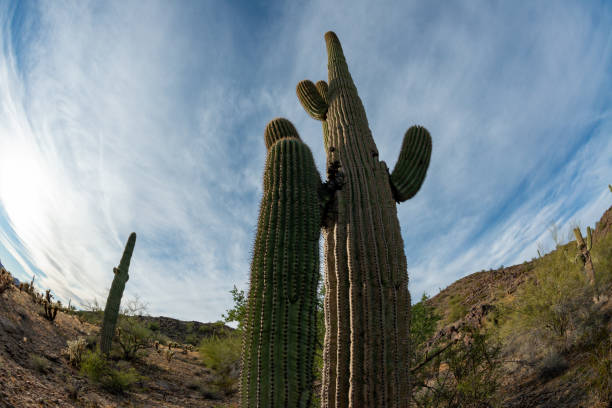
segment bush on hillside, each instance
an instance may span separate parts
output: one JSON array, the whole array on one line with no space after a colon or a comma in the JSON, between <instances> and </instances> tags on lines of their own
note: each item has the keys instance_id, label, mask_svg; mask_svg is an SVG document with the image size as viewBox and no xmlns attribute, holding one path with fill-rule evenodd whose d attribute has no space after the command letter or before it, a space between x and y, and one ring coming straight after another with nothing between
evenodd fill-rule
<instances>
[{"instance_id":1,"label":"bush on hillside","mask_svg":"<svg viewBox=\"0 0 612 408\"><path fill-rule=\"evenodd\" d=\"M115 339L120 349L120 357L125 360L131 360L137 357L138 351L150 347L156 339L156 334L148 328L143 325L135 316L120 316L117 327L117 331Z\"/></svg>"},{"instance_id":2,"label":"bush on hillside","mask_svg":"<svg viewBox=\"0 0 612 408\"><path fill-rule=\"evenodd\" d=\"M7 270L1 267L0 268L0 294L13 287L14 285L13 277L11 275Z\"/></svg>"},{"instance_id":3,"label":"bush on hillside","mask_svg":"<svg viewBox=\"0 0 612 408\"><path fill-rule=\"evenodd\" d=\"M226 395L230 395L236 392L240 373L241 344L242 346L241 336L237 334L233 334L226 337L213 336L203 339L199 347L199 351L203 364L212 369L212 375L210 379L206 384L208 390L218 390L222 392Z\"/></svg>"},{"instance_id":4,"label":"bush on hillside","mask_svg":"<svg viewBox=\"0 0 612 408\"><path fill-rule=\"evenodd\" d=\"M81 365L81 373L87 376L92 382L97 384L107 391L116 394L120 394L130 389L134 384L140 380L140 377L134 368L130 367L116 369L111 367L109 362L104 355L98 352L87 351L83 357Z\"/></svg>"},{"instance_id":5,"label":"bush on hillside","mask_svg":"<svg viewBox=\"0 0 612 408\"><path fill-rule=\"evenodd\" d=\"M498 405L497 392L500 386L501 370L501 347L488 332L469 327L462 327L459 338L452 340L440 340L431 347L424 360L412 368L413 382L412 405L419 408L448 407L492 407Z\"/></svg>"},{"instance_id":6,"label":"bush on hillside","mask_svg":"<svg viewBox=\"0 0 612 408\"><path fill-rule=\"evenodd\" d=\"M585 321L590 313L592 292L579 265L569 261L562 251L558 250L539 260L535 269L533 278L519 287L512 302L503 310L504 322L501 332L503 337L511 341L513 337L527 332L536 337L544 340L561 352L566 351L570 348L580 334L579 329L585 326Z\"/></svg>"}]
</instances>

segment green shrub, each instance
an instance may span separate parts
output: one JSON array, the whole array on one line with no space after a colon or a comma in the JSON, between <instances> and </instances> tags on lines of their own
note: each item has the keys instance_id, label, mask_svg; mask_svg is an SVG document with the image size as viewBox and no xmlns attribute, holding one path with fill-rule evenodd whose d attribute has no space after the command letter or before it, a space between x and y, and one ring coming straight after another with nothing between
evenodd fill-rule
<instances>
[{"instance_id":1,"label":"green shrub","mask_svg":"<svg viewBox=\"0 0 612 408\"><path fill-rule=\"evenodd\" d=\"M50 361L46 358L42 356L35 354L30 354L30 361L32 365L33 368L38 372L42 374L43 374L47 373L50 369Z\"/></svg>"},{"instance_id":2,"label":"green shrub","mask_svg":"<svg viewBox=\"0 0 612 408\"><path fill-rule=\"evenodd\" d=\"M245 294L244 290L240 290L234 285L233 289L230 292L232 296L234 303L234 307L226 311L226 314L222 315L226 323L227 322L238 322L238 330L242 330L246 318L247 298Z\"/></svg>"},{"instance_id":3,"label":"green shrub","mask_svg":"<svg viewBox=\"0 0 612 408\"><path fill-rule=\"evenodd\" d=\"M461 331L461 339L454 341L441 341L434 345L430 351L429 356L412 369L414 387L412 401L415 406L420 408L441 407L489 407L497 406L498 402L497 392L500 387L501 369L501 348L490 333L465 326Z\"/></svg>"},{"instance_id":4,"label":"green shrub","mask_svg":"<svg viewBox=\"0 0 612 408\"><path fill-rule=\"evenodd\" d=\"M568 350L580 335L578 328L585 327L584 321L590 314L592 289L588 285L579 265L570 262L561 249L557 250L539 260L532 279L521 285L517 291L514 301L508 305L503 312L502 337L511 339L512 337L525 332L544 340L561 352Z\"/></svg>"},{"instance_id":5,"label":"green shrub","mask_svg":"<svg viewBox=\"0 0 612 408\"><path fill-rule=\"evenodd\" d=\"M449 300L448 310L449 310L446 320L447 323L451 323L459 320L465 316L468 311L468 307L463 304L463 296L457 294L452 296Z\"/></svg>"},{"instance_id":6,"label":"green shrub","mask_svg":"<svg viewBox=\"0 0 612 408\"><path fill-rule=\"evenodd\" d=\"M130 389L134 384L140 380L140 377L137 372L134 368L129 368L124 370L112 369L108 376L103 377L103 380L101 384L104 389L112 393L120 394Z\"/></svg>"},{"instance_id":7,"label":"green shrub","mask_svg":"<svg viewBox=\"0 0 612 408\"><path fill-rule=\"evenodd\" d=\"M116 341L120 348L121 352L120 354L122 359L127 360L133 360L137 355L138 351L149 347L156 338L155 333L146 327L134 316L125 316L121 315L119 319L117 330Z\"/></svg>"},{"instance_id":8,"label":"green shrub","mask_svg":"<svg viewBox=\"0 0 612 408\"><path fill-rule=\"evenodd\" d=\"M106 375L109 370L108 363L106 359L103 355L96 351L87 351L82 357L81 366L80 370L82 374L86 375L90 380L96 383L99 383L104 375Z\"/></svg>"},{"instance_id":9,"label":"green shrub","mask_svg":"<svg viewBox=\"0 0 612 408\"><path fill-rule=\"evenodd\" d=\"M230 395L236 392L240 372L241 346L241 336L237 334L233 334L226 337L213 336L203 339L199 347L199 352L203 363L213 371L210 380L204 385L210 390L218 389L226 395Z\"/></svg>"},{"instance_id":10,"label":"green shrub","mask_svg":"<svg viewBox=\"0 0 612 408\"><path fill-rule=\"evenodd\" d=\"M436 330L437 324L441 317L436 312L434 307L427 305L428 296L424 293L423 293L421 301L413 305L411 311L411 325L410 330L411 344L416 347L417 347L423 344L432 337Z\"/></svg>"},{"instance_id":11,"label":"green shrub","mask_svg":"<svg viewBox=\"0 0 612 408\"><path fill-rule=\"evenodd\" d=\"M198 340L199 340L198 336L192 333L190 334L188 334L185 338L184 343L194 345L194 346L198 344Z\"/></svg>"},{"instance_id":12,"label":"green shrub","mask_svg":"<svg viewBox=\"0 0 612 408\"><path fill-rule=\"evenodd\" d=\"M156 332L159 331L160 327L159 323L157 322L150 322L147 326L149 330Z\"/></svg>"},{"instance_id":13,"label":"green shrub","mask_svg":"<svg viewBox=\"0 0 612 408\"><path fill-rule=\"evenodd\" d=\"M612 286L612 233L608 233L604 238L594 244L591 253L595 271L596 279L596 283L599 293L610 293Z\"/></svg>"},{"instance_id":14,"label":"green shrub","mask_svg":"<svg viewBox=\"0 0 612 408\"><path fill-rule=\"evenodd\" d=\"M116 369L111 367L108 360L106 360L105 356L99 352L95 352L87 351L83 357L81 365L81 373L87 376L93 383L97 383L104 389L110 392L120 394L131 388L133 384L141 379L134 368L130 367L123 369Z\"/></svg>"}]
</instances>

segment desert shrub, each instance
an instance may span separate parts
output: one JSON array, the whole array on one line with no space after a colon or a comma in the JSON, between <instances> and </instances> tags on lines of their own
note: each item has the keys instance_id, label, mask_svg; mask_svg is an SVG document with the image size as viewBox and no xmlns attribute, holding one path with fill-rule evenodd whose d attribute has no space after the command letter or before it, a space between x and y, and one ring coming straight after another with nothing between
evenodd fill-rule
<instances>
[{"instance_id":1,"label":"desert shrub","mask_svg":"<svg viewBox=\"0 0 612 408\"><path fill-rule=\"evenodd\" d=\"M123 370L115 369L111 369L109 375L104 377L101 384L104 389L112 393L120 394L130 389L136 383L140 380L140 377L135 369L131 367Z\"/></svg>"},{"instance_id":2,"label":"desert shrub","mask_svg":"<svg viewBox=\"0 0 612 408\"><path fill-rule=\"evenodd\" d=\"M447 341L440 341L430 349L429 356L412 369L414 388L412 398L413 405L420 408L441 407L492 407L498 405L497 392L500 386L501 369L501 348L492 335L485 331L481 331L474 328L463 327L459 339Z\"/></svg>"},{"instance_id":3,"label":"desert shrub","mask_svg":"<svg viewBox=\"0 0 612 408\"><path fill-rule=\"evenodd\" d=\"M592 305L592 289L588 285L579 265L572 263L560 249L539 260L532 279L520 286L513 301L505 307L503 313L501 335L511 341L513 336L523 333L528 332L532 335L545 340L558 351L563 352L568 350L580 335L580 328L585 326L585 320L590 317Z\"/></svg>"},{"instance_id":4,"label":"desert shrub","mask_svg":"<svg viewBox=\"0 0 612 408\"><path fill-rule=\"evenodd\" d=\"M602 403L612 404L612 334L602 329L601 336L601 340L598 345L586 353L586 361L587 361L584 384Z\"/></svg>"},{"instance_id":5,"label":"desert shrub","mask_svg":"<svg viewBox=\"0 0 612 408\"><path fill-rule=\"evenodd\" d=\"M416 347L423 344L432 337L435 332L440 317L436 312L434 307L427 305L428 296L424 293L422 296L420 301L412 306L411 311L411 324L410 331L411 343Z\"/></svg>"},{"instance_id":6,"label":"desert shrub","mask_svg":"<svg viewBox=\"0 0 612 408\"><path fill-rule=\"evenodd\" d=\"M448 314L446 318L447 323L454 322L462 318L467 314L468 310L467 306L463 304L463 296L457 294L452 296L449 300L448 310Z\"/></svg>"},{"instance_id":7,"label":"desert shrub","mask_svg":"<svg viewBox=\"0 0 612 408\"><path fill-rule=\"evenodd\" d=\"M120 316L117 328L116 342L119 346L121 351L120 355L123 360L133 360L137 355L138 351L149 347L155 341L156 337L153 331L144 326L135 316Z\"/></svg>"},{"instance_id":8,"label":"desert shrub","mask_svg":"<svg viewBox=\"0 0 612 408\"><path fill-rule=\"evenodd\" d=\"M122 369L116 369L111 367L108 361L102 353L87 351L83 357L81 365L81 373L87 376L93 383L97 383L104 389L110 392L119 394L131 388L133 384L141 379L135 369L130 367Z\"/></svg>"},{"instance_id":9,"label":"desert shrub","mask_svg":"<svg viewBox=\"0 0 612 408\"><path fill-rule=\"evenodd\" d=\"M155 332L159 331L160 327L159 323L157 322L149 322L149 324L147 326L148 329Z\"/></svg>"},{"instance_id":10,"label":"desert shrub","mask_svg":"<svg viewBox=\"0 0 612 408\"><path fill-rule=\"evenodd\" d=\"M560 353L556 349L551 349L538 364L539 377L543 379L549 379L554 378L560 375L568 369L569 365L567 359Z\"/></svg>"},{"instance_id":11,"label":"desert shrub","mask_svg":"<svg viewBox=\"0 0 612 408\"><path fill-rule=\"evenodd\" d=\"M5 269L1 267L0 268L0 294L13 287L14 283L12 275Z\"/></svg>"},{"instance_id":12,"label":"desert shrub","mask_svg":"<svg viewBox=\"0 0 612 408\"><path fill-rule=\"evenodd\" d=\"M605 237L596 243L593 247L591 254L596 276L596 283L599 293L609 293L612 288L612 233L608 233Z\"/></svg>"},{"instance_id":13,"label":"desert shrub","mask_svg":"<svg viewBox=\"0 0 612 408\"><path fill-rule=\"evenodd\" d=\"M187 322L185 325L185 329L187 333L192 333L194 329L194 322Z\"/></svg>"},{"instance_id":14,"label":"desert shrub","mask_svg":"<svg viewBox=\"0 0 612 408\"><path fill-rule=\"evenodd\" d=\"M93 382L99 383L104 375L106 375L109 370L108 362L104 356L100 353L96 351L87 351L82 357L80 372L85 375Z\"/></svg>"},{"instance_id":15,"label":"desert shrub","mask_svg":"<svg viewBox=\"0 0 612 408\"><path fill-rule=\"evenodd\" d=\"M226 394L220 387L214 384L209 382L204 382L199 388L202 395L205 399L212 400L221 400Z\"/></svg>"},{"instance_id":16,"label":"desert shrub","mask_svg":"<svg viewBox=\"0 0 612 408\"><path fill-rule=\"evenodd\" d=\"M42 356L35 354L30 354L30 360L33 369L42 374L43 374L47 373L50 369L50 361L46 358Z\"/></svg>"},{"instance_id":17,"label":"desert shrub","mask_svg":"<svg viewBox=\"0 0 612 408\"><path fill-rule=\"evenodd\" d=\"M67 349L63 350L63 354L68 355L70 364L74 366L79 367L82 359L83 354L87 348L87 341L84 337L80 337L78 340L67 341Z\"/></svg>"},{"instance_id":18,"label":"desert shrub","mask_svg":"<svg viewBox=\"0 0 612 408\"><path fill-rule=\"evenodd\" d=\"M199 352L203 363L213 371L210 379L205 385L210 389L217 389L221 391L226 395L230 395L237 391L237 385L239 377L241 350L241 335L234 334L225 337L213 336L203 339L199 347Z\"/></svg>"},{"instance_id":19,"label":"desert shrub","mask_svg":"<svg viewBox=\"0 0 612 408\"><path fill-rule=\"evenodd\" d=\"M185 343L187 343L195 346L196 345L198 344L198 340L199 340L198 336L192 333L190 334L188 334L185 338Z\"/></svg>"}]
</instances>

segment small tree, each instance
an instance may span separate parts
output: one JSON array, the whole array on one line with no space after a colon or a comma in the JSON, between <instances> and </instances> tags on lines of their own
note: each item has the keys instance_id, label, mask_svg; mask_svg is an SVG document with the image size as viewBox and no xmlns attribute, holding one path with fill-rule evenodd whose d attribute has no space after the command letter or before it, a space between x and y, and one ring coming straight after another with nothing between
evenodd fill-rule
<instances>
[{"instance_id":1,"label":"small tree","mask_svg":"<svg viewBox=\"0 0 612 408\"><path fill-rule=\"evenodd\" d=\"M244 326L243 324L246 318L247 306L246 307L247 300L245 295L244 290L240 290L234 285L233 289L229 292L232 296L234 304L232 308L227 310L222 316L225 322L238 322L237 330L242 330Z\"/></svg>"},{"instance_id":2,"label":"small tree","mask_svg":"<svg viewBox=\"0 0 612 408\"><path fill-rule=\"evenodd\" d=\"M131 360L135 358L139 350L147 348L154 342L155 338L154 332L147 328L134 316L121 316L118 323L116 340L120 347L121 351L121 358L125 360Z\"/></svg>"}]
</instances>

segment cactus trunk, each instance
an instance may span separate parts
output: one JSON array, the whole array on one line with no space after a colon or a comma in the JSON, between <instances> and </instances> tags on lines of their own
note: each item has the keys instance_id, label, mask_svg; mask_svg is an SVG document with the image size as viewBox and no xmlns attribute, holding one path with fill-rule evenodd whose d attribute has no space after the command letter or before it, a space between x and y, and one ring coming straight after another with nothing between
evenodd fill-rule
<instances>
[{"instance_id":1,"label":"cactus trunk","mask_svg":"<svg viewBox=\"0 0 612 408\"><path fill-rule=\"evenodd\" d=\"M386 163L378 159L378 151L370 131L364 108L350 74L339 40L332 31L325 34L328 56L328 87L319 82L316 88L302 80L297 89L298 97L307 112L314 118L322 121L327 164L339 163L346 184L336 194L330 214L324 214L325 262L325 300L324 307L326 328L323 355L324 361L321 406L326 408L387 407L407 407L410 395L409 378L410 347L409 342L410 301L406 260L397 212L396 204L414 196L424 180L431 153L431 137L423 127L413 127L406 133L396 168L390 176Z\"/></svg>"},{"instance_id":2,"label":"cactus trunk","mask_svg":"<svg viewBox=\"0 0 612 408\"><path fill-rule=\"evenodd\" d=\"M345 62L339 41L329 32L326 36L329 56L329 108L327 113L328 141L328 161L340 161L346 184L337 196L337 221L324 233L329 247L333 245L334 263L327 262L326 275L335 275L336 290L325 290L329 295L329 303L336 302L336 307L326 309L327 320L337 322L337 330L326 331L325 348L335 347L325 354L335 353L334 361L326 362L326 381L336 381L334 393L323 394L322 405L332 407L397 407L407 405L408 398L409 345L408 341L410 301L406 263L395 202L389 183L387 164L378 160L378 152L370 131L364 109Z\"/></svg>"},{"instance_id":3,"label":"cactus trunk","mask_svg":"<svg viewBox=\"0 0 612 408\"><path fill-rule=\"evenodd\" d=\"M284 119L275 119L267 126L265 138L268 151L264 177L264 188L252 261L247 319L243 341L241 384L241 407L309 407L312 395L313 365L316 336L316 298L319 275L319 248L320 226L319 192L321 181L310 150L299 138L292 124Z\"/></svg>"},{"instance_id":4,"label":"cactus trunk","mask_svg":"<svg viewBox=\"0 0 612 408\"><path fill-rule=\"evenodd\" d=\"M110 352L120 308L120 303L125 287L125 285L129 278L128 271L136 240L136 235L133 231L130 235L123 253L119 266L113 270L115 274L108 296L105 308L101 331L100 352L107 354Z\"/></svg>"},{"instance_id":5,"label":"cactus trunk","mask_svg":"<svg viewBox=\"0 0 612 408\"><path fill-rule=\"evenodd\" d=\"M587 227L587 240L586 244L582 236L579 228L574 228L574 234L576 238L577 247L580 252L582 264L589 283L592 287L595 283L595 272L591 257L592 241L592 231L590 227Z\"/></svg>"}]
</instances>

